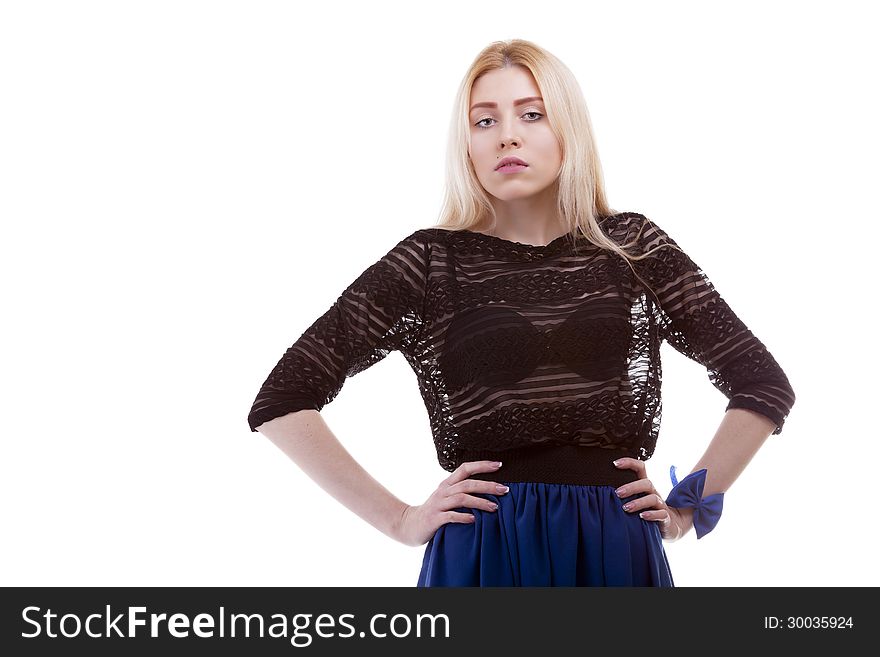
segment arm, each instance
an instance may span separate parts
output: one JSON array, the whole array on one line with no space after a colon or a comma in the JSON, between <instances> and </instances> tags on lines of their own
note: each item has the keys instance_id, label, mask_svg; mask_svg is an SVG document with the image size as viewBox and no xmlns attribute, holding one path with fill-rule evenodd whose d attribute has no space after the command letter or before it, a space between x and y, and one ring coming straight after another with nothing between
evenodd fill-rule
<instances>
[{"instance_id":1,"label":"arm","mask_svg":"<svg viewBox=\"0 0 880 657\"><path fill-rule=\"evenodd\" d=\"M649 288L649 295L655 304L661 337L682 354L706 368L711 383L729 399L726 410L743 409L755 412L774 422L773 435L780 434L786 419L795 402L795 394L785 373L765 345L754 335L723 298L704 272L677 244L665 231L642 215L636 215L623 225L624 238L635 240L636 255L647 253L647 257L632 262L634 269Z\"/></svg>"},{"instance_id":2,"label":"arm","mask_svg":"<svg viewBox=\"0 0 880 657\"><path fill-rule=\"evenodd\" d=\"M708 447L691 472L706 468L707 472L704 488L704 496L726 492L742 472L776 427L775 423L762 415L743 409L731 409L726 412L718 429Z\"/></svg>"},{"instance_id":3,"label":"arm","mask_svg":"<svg viewBox=\"0 0 880 657\"><path fill-rule=\"evenodd\" d=\"M250 409L247 420L252 431L256 432L261 424L285 414L307 409L320 411L339 394L346 379L365 370L385 358L393 350L407 351L413 349L419 338L427 277L427 246L415 237L415 233L400 242L349 285L325 313L313 322L284 353L263 383Z\"/></svg>"},{"instance_id":4,"label":"arm","mask_svg":"<svg viewBox=\"0 0 880 657\"><path fill-rule=\"evenodd\" d=\"M427 273L427 246L412 233L360 275L316 321L287 349L261 386L248 414L249 427L269 438L323 489L363 519L384 533L393 537L406 505L394 496L362 468L335 437L319 412L338 395L346 379L370 367L397 349L410 353L419 339Z\"/></svg>"},{"instance_id":5,"label":"arm","mask_svg":"<svg viewBox=\"0 0 880 657\"><path fill-rule=\"evenodd\" d=\"M268 438L299 466L301 470L324 490L358 516L390 537L395 538L400 519L407 505L396 497L366 471L360 465L336 438L318 411L307 409L297 412L289 413L260 425L259 432Z\"/></svg>"},{"instance_id":6,"label":"arm","mask_svg":"<svg viewBox=\"0 0 880 657\"><path fill-rule=\"evenodd\" d=\"M703 499L718 493L725 493L742 472L776 427L776 423L758 413L747 410L734 408L726 412L719 427L704 454L691 471L695 472L705 468L706 472L703 490ZM677 507L667 506L667 510L675 521L675 528L662 527L665 540L678 540L686 535L694 526L694 508L687 506ZM661 508L666 504L662 501Z\"/></svg>"},{"instance_id":7,"label":"arm","mask_svg":"<svg viewBox=\"0 0 880 657\"><path fill-rule=\"evenodd\" d=\"M690 474L705 470L701 496L698 483L701 475L696 475L679 490L682 494L674 496L680 508L669 507L680 515L685 531L693 525L693 510L687 506L702 499L698 535L710 531L721 511L721 494L714 501L706 498L724 492L731 486L769 436L779 434L795 401L795 394L785 373L766 347L748 328L721 296L702 269L657 225L641 215L632 215L624 226L626 236L637 248L636 255L648 253L647 257L634 261L634 269L649 290L649 298L655 301L660 335L678 351L706 368L711 383L728 398L726 414L707 449Z\"/></svg>"},{"instance_id":8,"label":"arm","mask_svg":"<svg viewBox=\"0 0 880 657\"><path fill-rule=\"evenodd\" d=\"M707 468L703 496L727 491L768 437L781 433L784 422L794 403L795 395L786 375L767 348L748 328L721 296L702 269L684 252L668 247L663 247L636 265L654 290L661 309L662 336L678 351L706 368L711 382L729 398L727 410L708 448L691 472ZM664 243L678 246L667 233L651 222L645 222L640 247L645 250Z\"/></svg>"}]
</instances>

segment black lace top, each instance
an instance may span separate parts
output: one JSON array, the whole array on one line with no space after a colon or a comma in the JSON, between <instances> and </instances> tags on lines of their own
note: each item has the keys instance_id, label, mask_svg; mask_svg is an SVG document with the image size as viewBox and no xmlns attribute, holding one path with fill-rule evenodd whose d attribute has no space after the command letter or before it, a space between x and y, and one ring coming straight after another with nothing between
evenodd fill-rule
<instances>
[{"instance_id":1,"label":"black lace top","mask_svg":"<svg viewBox=\"0 0 880 657\"><path fill-rule=\"evenodd\" d=\"M385 358L392 350L400 351L415 372L428 415L440 465L450 472L460 464L464 452L518 448L541 443L622 449L643 460L652 456L661 424L661 341L706 367L711 383L729 399L728 408L745 408L771 418L777 435L796 399L788 378L763 343L741 322L701 270L685 253L665 246L632 266L653 292L647 290L619 255L566 234L545 245L531 245L470 231L429 228L414 231L363 272L287 350L262 385L247 418L252 431L269 419L302 409L320 410L337 396L345 380ZM659 226L638 213L628 212L602 218L601 228L620 245L630 241L643 229L634 253L642 253L663 242L676 244Z\"/></svg>"}]
</instances>

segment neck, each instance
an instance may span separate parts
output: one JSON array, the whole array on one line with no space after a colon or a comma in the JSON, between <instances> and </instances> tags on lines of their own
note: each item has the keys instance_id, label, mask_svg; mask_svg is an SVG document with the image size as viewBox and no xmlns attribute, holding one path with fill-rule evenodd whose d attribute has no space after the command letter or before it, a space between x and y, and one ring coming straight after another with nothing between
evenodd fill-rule
<instances>
[{"instance_id":1,"label":"neck","mask_svg":"<svg viewBox=\"0 0 880 657\"><path fill-rule=\"evenodd\" d=\"M509 240L540 245L545 245L568 232L568 228L563 225L557 209L557 198L554 184L540 193L529 197L505 201L493 198L492 203L496 217L496 222L490 226L488 218L483 227L477 230L484 233Z\"/></svg>"}]
</instances>

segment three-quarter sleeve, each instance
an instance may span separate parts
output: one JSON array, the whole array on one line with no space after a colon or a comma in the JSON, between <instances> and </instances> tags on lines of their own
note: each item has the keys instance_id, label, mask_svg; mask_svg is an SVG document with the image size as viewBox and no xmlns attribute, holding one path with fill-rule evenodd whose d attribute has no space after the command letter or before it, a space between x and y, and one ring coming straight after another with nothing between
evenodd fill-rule
<instances>
[{"instance_id":1,"label":"three-quarter sleeve","mask_svg":"<svg viewBox=\"0 0 880 657\"><path fill-rule=\"evenodd\" d=\"M671 244L657 249L646 258L632 262L636 271L652 288L654 301L660 305L660 336L682 354L707 368L710 382L729 399L726 409L743 408L764 415L776 424L773 436L781 433L784 422L795 402L795 394L785 373L767 348L744 324L720 295L704 272L677 244L662 228L642 215L636 215L641 219L627 233L630 240L634 234L637 250L630 253L647 253L661 244Z\"/></svg>"},{"instance_id":2,"label":"three-quarter sleeve","mask_svg":"<svg viewBox=\"0 0 880 657\"><path fill-rule=\"evenodd\" d=\"M354 375L382 360L393 350L409 348L418 340L427 280L427 245L417 231L402 240L352 282L325 313L315 320L286 351L269 374L259 391L248 415L248 422L252 432L265 421L299 410L308 409L320 410L338 395L346 378Z\"/></svg>"}]
</instances>

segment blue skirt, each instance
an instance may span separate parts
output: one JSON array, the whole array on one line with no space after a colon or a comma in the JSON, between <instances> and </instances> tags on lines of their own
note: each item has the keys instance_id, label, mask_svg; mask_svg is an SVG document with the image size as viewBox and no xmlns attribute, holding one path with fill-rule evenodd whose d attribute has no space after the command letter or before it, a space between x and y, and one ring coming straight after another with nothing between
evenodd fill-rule
<instances>
[{"instance_id":1,"label":"blue skirt","mask_svg":"<svg viewBox=\"0 0 880 657\"><path fill-rule=\"evenodd\" d=\"M603 484L549 483L545 481L512 481L499 472L472 477L506 484L511 489L505 494L471 493L475 497L489 499L499 504L495 512L463 506L454 510L475 515L474 523L447 523L440 526L427 544L417 587L592 586L673 587L674 583L657 522L643 519L635 512L627 512L621 506L628 501L640 497L643 493L620 499L615 492L616 487L635 478L634 473L606 477Z\"/></svg>"}]
</instances>

